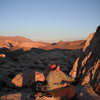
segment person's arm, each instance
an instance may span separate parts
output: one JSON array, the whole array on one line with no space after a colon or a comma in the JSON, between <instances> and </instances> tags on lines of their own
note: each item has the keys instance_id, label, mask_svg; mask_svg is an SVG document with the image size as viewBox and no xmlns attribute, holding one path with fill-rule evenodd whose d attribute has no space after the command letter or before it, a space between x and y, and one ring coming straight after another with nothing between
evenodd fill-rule
<instances>
[{"instance_id":1,"label":"person's arm","mask_svg":"<svg viewBox=\"0 0 100 100\"><path fill-rule=\"evenodd\" d=\"M73 82L74 80L74 78L70 77L72 76L67 75L63 72L61 71L62 76L62 80L70 82Z\"/></svg>"}]
</instances>

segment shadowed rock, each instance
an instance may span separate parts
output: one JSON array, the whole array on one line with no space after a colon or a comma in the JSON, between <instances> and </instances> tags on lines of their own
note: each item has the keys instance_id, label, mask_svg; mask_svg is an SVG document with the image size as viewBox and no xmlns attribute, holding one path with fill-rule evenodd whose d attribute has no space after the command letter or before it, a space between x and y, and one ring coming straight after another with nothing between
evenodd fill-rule
<instances>
[{"instance_id":1,"label":"shadowed rock","mask_svg":"<svg viewBox=\"0 0 100 100\"><path fill-rule=\"evenodd\" d=\"M99 86L100 82L100 26L99 26L96 31L96 32L92 34L89 36L83 49L83 53L81 55L76 61L70 73L70 75L73 75L71 76L77 79L78 78L80 79L79 84L81 85L80 87L84 86L84 88L82 88L80 93L79 92L79 97L81 98L80 100L99 100L100 98L100 96L94 93L97 92L95 93L100 93L100 84ZM78 92L80 89L81 88L78 88ZM95 89L98 88L98 91ZM87 94L85 93L87 90ZM83 94L81 95L82 92ZM83 95L83 99L82 96L82 95ZM86 88L87 87L89 88ZM94 96L96 97L93 97ZM84 98L85 96L85 99Z\"/></svg>"}]
</instances>

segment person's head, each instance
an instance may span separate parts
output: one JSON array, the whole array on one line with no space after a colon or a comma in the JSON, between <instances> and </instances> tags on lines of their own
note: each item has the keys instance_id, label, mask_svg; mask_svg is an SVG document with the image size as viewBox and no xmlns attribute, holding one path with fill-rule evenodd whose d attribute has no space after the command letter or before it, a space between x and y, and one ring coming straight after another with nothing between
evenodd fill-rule
<instances>
[{"instance_id":1,"label":"person's head","mask_svg":"<svg viewBox=\"0 0 100 100\"><path fill-rule=\"evenodd\" d=\"M52 64L50 65L49 66L50 70L55 71L55 70L58 71L60 70L60 66L57 64Z\"/></svg>"}]
</instances>

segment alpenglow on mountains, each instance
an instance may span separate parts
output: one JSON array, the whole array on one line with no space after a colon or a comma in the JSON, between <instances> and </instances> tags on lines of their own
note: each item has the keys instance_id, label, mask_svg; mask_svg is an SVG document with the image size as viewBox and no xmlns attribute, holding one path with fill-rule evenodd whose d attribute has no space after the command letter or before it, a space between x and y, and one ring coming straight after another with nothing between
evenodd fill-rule
<instances>
[{"instance_id":1,"label":"alpenglow on mountains","mask_svg":"<svg viewBox=\"0 0 100 100\"><path fill-rule=\"evenodd\" d=\"M47 50L54 49L71 49L71 50L75 49L79 49L83 48L84 44L85 44L85 40L70 41L60 41L56 43L48 43L40 41L33 41L27 38L20 36L12 36L14 37L9 36L5 37L7 36L0 36L0 48L5 48L3 47L8 48L14 50L19 49L30 50L32 48L38 48Z\"/></svg>"}]
</instances>

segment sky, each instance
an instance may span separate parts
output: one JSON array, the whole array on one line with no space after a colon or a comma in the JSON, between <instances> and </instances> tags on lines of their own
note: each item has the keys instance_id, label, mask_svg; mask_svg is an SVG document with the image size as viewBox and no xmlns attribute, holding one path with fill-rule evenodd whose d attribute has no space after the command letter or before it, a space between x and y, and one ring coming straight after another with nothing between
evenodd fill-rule
<instances>
[{"instance_id":1,"label":"sky","mask_svg":"<svg viewBox=\"0 0 100 100\"><path fill-rule=\"evenodd\" d=\"M34 41L40 41L51 42L63 40L66 41L79 40L86 39L89 35L91 33L95 32L98 25L99 27L100 23L100 0L0 0L0 36L23 36L31 39Z\"/></svg>"}]
</instances>

